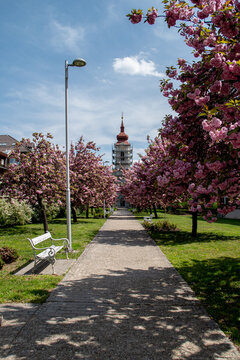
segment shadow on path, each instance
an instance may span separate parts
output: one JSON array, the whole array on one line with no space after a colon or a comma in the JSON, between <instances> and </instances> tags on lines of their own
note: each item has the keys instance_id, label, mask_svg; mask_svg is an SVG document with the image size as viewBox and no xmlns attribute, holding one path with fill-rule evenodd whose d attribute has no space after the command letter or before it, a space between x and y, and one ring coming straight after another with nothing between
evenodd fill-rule
<instances>
[{"instance_id":1,"label":"shadow on path","mask_svg":"<svg viewBox=\"0 0 240 360\"><path fill-rule=\"evenodd\" d=\"M55 359L59 360L74 359L97 360L226 360L240 360L240 355L216 324L209 317L187 284L169 262L131 214L122 210L115 213L104 225L102 229L59 285L51 294L46 303L39 306L19 304L8 304L0 306L0 311L5 318L4 326L0 327L0 358L9 360L22 359Z\"/></svg>"},{"instance_id":2,"label":"shadow on path","mask_svg":"<svg viewBox=\"0 0 240 360\"><path fill-rule=\"evenodd\" d=\"M39 307L33 308L32 312L25 310L29 320L22 330L16 322L11 324L12 319L7 319L8 311L16 318L24 319L24 310L13 305L6 305L6 324L0 329L1 347L1 359L10 359L10 353L13 359L44 359L89 359L94 360L127 359L131 360L142 359L180 360L240 359L229 341L208 316L195 298L194 294L178 274L175 268L152 268L145 270L127 268L123 271L110 271L104 275L92 275L81 280L63 282L52 294L47 302ZM18 331L18 336L11 349L7 349L10 339L4 335L4 331L9 334Z\"/></svg>"}]
</instances>

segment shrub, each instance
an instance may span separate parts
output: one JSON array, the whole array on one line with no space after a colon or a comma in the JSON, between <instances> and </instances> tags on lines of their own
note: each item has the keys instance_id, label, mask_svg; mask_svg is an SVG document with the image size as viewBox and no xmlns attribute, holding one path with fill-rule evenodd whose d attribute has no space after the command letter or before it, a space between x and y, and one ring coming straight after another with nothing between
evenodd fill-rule
<instances>
[{"instance_id":1,"label":"shrub","mask_svg":"<svg viewBox=\"0 0 240 360\"><path fill-rule=\"evenodd\" d=\"M158 232L165 232L178 231L178 229L176 225L166 220L164 220L162 221L151 222L144 221L143 226L148 230Z\"/></svg>"},{"instance_id":2,"label":"shrub","mask_svg":"<svg viewBox=\"0 0 240 360\"><path fill-rule=\"evenodd\" d=\"M154 223L155 232L156 231L178 231L177 226L175 224L168 222L170 221L165 220L163 221L158 221Z\"/></svg>"},{"instance_id":3,"label":"shrub","mask_svg":"<svg viewBox=\"0 0 240 360\"><path fill-rule=\"evenodd\" d=\"M145 221L143 222L143 226L144 226L146 230L153 230L154 223L153 222Z\"/></svg>"},{"instance_id":4,"label":"shrub","mask_svg":"<svg viewBox=\"0 0 240 360\"><path fill-rule=\"evenodd\" d=\"M51 221L52 220L58 217L59 214L61 210L60 206L56 204L51 204L50 206L46 206L46 211L47 219ZM34 207L32 215L32 222L35 223L41 223L42 221L42 214L41 209L37 206L35 207Z\"/></svg>"},{"instance_id":5,"label":"shrub","mask_svg":"<svg viewBox=\"0 0 240 360\"><path fill-rule=\"evenodd\" d=\"M94 218L97 219L105 218L104 217L104 211L99 211L99 212L94 214ZM109 214L105 214L105 215L106 220L109 216Z\"/></svg>"},{"instance_id":6,"label":"shrub","mask_svg":"<svg viewBox=\"0 0 240 360\"><path fill-rule=\"evenodd\" d=\"M9 200L3 197L4 198L0 198L0 225L4 226L19 225L23 225L31 222L32 213L33 213L31 206L29 205L24 201L21 202L15 199Z\"/></svg>"},{"instance_id":7,"label":"shrub","mask_svg":"<svg viewBox=\"0 0 240 360\"><path fill-rule=\"evenodd\" d=\"M5 247L0 248L0 257L3 262L7 264L8 264L14 261L18 258L18 255L16 250L5 246Z\"/></svg>"}]
</instances>

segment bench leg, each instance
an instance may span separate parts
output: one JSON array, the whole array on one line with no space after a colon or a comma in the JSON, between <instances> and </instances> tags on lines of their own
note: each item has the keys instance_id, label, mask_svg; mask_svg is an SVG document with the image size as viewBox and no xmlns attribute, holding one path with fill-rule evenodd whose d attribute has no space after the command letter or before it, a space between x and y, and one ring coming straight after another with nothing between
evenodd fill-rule
<instances>
[{"instance_id":1,"label":"bench leg","mask_svg":"<svg viewBox=\"0 0 240 360\"><path fill-rule=\"evenodd\" d=\"M36 257L34 260L34 265L33 272L35 275L36 271Z\"/></svg>"},{"instance_id":2,"label":"bench leg","mask_svg":"<svg viewBox=\"0 0 240 360\"><path fill-rule=\"evenodd\" d=\"M51 259L52 271L53 276L55 274L55 270L54 266L55 262L55 258L53 259Z\"/></svg>"}]
</instances>

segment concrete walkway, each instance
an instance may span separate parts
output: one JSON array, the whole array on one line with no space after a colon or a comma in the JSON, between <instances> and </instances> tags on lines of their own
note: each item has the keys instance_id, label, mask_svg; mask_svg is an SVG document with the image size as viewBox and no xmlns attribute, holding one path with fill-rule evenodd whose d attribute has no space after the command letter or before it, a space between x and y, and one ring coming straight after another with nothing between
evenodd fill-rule
<instances>
[{"instance_id":1,"label":"concrete walkway","mask_svg":"<svg viewBox=\"0 0 240 360\"><path fill-rule=\"evenodd\" d=\"M0 307L0 311L4 317L4 322L0 330L0 359L62 359L113 360L200 360L216 359L240 360L240 355L232 344L219 329L215 322L210 319L205 311L200 305L194 294L135 218L128 211L120 209L107 221L93 241L75 263L58 287L54 290L46 303L42 305L25 304L5 304Z\"/></svg>"}]
</instances>

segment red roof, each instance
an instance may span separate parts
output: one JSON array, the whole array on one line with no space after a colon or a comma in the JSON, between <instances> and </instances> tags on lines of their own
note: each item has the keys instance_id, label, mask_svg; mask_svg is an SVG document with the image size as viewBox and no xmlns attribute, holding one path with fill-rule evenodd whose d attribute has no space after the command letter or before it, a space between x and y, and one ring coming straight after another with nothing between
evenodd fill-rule
<instances>
[{"instance_id":1,"label":"red roof","mask_svg":"<svg viewBox=\"0 0 240 360\"><path fill-rule=\"evenodd\" d=\"M117 136L117 141L118 139L117 144L118 144L125 143L123 144L129 145L128 139L128 135L124 132L124 126L123 121L122 119L120 130L121 131Z\"/></svg>"}]
</instances>

